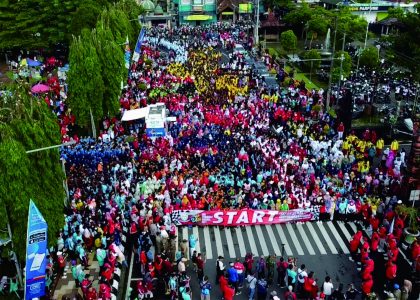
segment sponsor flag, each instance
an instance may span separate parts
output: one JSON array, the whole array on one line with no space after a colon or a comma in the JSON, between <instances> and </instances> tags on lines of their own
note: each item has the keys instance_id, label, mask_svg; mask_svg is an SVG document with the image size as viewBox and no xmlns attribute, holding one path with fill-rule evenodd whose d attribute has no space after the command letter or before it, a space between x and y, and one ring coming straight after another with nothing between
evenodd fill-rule
<instances>
[{"instance_id":1,"label":"sponsor flag","mask_svg":"<svg viewBox=\"0 0 420 300\"><path fill-rule=\"evenodd\" d=\"M140 31L136 45L133 56L133 61L137 62L139 59L141 51L141 46L143 42L145 37L146 31L145 27L142 27L141 31Z\"/></svg>"},{"instance_id":2,"label":"sponsor flag","mask_svg":"<svg viewBox=\"0 0 420 300\"><path fill-rule=\"evenodd\" d=\"M45 220L33 201L30 199L29 208L27 234L26 266L25 293L25 300L36 298L39 298L45 295L46 267L47 261L46 257L47 253L47 231L48 227Z\"/></svg>"}]
</instances>

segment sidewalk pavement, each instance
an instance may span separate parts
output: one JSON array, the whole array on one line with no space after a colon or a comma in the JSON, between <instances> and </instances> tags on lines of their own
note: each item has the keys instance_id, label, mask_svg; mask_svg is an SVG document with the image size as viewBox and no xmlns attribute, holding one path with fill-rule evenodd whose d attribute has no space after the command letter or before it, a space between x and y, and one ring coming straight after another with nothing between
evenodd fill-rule
<instances>
[{"instance_id":1,"label":"sidewalk pavement","mask_svg":"<svg viewBox=\"0 0 420 300\"><path fill-rule=\"evenodd\" d=\"M58 282L52 298L54 300L61 300L64 296L68 296L72 299L74 295L78 294L82 295L81 289L76 287L75 281L72 275L70 262L68 262L65 268L64 275L60 278ZM100 270L98 262L95 256L95 252L89 253L89 261L90 265L89 269L85 269L85 273L90 275L93 282L92 286L98 291L99 283L99 276Z\"/></svg>"}]
</instances>

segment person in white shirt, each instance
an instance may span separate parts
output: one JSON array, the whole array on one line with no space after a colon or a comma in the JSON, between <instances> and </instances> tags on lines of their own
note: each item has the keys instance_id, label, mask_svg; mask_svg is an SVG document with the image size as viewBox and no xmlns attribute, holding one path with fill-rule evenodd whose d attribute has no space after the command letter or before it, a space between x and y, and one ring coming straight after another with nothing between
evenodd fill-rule
<instances>
[{"instance_id":1,"label":"person in white shirt","mask_svg":"<svg viewBox=\"0 0 420 300\"><path fill-rule=\"evenodd\" d=\"M329 276L326 276L325 280L322 287L324 289L322 290L326 297L325 296L325 300L329 300L331 295L333 291L333 285Z\"/></svg>"},{"instance_id":2,"label":"person in white shirt","mask_svg":"<svg viewBox=\"0 0 420 300\"><path fill-rule=\"evenodd\" d=\"M306 271L306 267L303 263L297 271L296 293L297 292L299 293L302 289L305 279L308 275Z\"/></svg>"}]
</instances>

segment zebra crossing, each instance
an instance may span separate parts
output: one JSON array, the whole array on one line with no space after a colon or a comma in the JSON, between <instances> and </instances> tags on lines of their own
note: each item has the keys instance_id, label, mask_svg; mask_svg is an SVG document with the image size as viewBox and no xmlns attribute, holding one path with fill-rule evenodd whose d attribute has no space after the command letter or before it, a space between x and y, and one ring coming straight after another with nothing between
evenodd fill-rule
<instances>
[{"instance_id":1,"label":"zebra crossing","mask_svg":"<svg viewBox=\"0 0 420 300\"><path fill-rule=\"evenodd\" d=\"M178 230L178 242L188 238L192 233L198 240L196 247L197 251L204 253L208 259L215 259L220 255L226 258L233 258L244 257L246 253L252 253L255 255L265 255L274 254L279 255L283 254L289 256L300 256L309 255L313 256L322 255L336 255L340 254L349 255L350 252L348 246L350 240L353 234L358 230L358 226L354 223L347 223L332 221L326 222L311 222L291 224L261 225L238 227L226 227L224 228L215 226L201 227L180 227Z\"/></svg>"}]
</instances>

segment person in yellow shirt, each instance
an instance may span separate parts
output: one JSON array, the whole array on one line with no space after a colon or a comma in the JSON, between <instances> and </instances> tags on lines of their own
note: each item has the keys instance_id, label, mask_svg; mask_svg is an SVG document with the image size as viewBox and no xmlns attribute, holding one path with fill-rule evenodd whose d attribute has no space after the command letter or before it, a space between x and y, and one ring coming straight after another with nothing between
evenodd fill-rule
<instances>
[{"instance_id":1,"label":"person in yellow shirt","mask_svg":"<svg viewBox=\"0 0 420 300\"><path fill-rule=\"evenodd\" d=\"M392 151L393 151L395 155L398 153L399 145L399 143L395 138L392 142L390 147Z\"/></svg>"},{"instance_id":2,"label":"person in yellow shirt","mask_svg":"<svg viewBox=\"0 0 420 300\"><path fill-rule=\"evenodd\" d=\"M343 155L344 153L344 155L348 153L350 147L350 143L346 140L345 139L342 145Z\"/></svg>"},{"instance_id":3,"label":"person in yellow shirt","mask_svg":"<svg viewBox=\"0 0 420 300\"><path fill-rule=\"evenodd\" d=\"M381 138L379 138L376 143L376 154L378 158L381 154L384 146L384 140Z\"/></svg>"}]
</instances>

